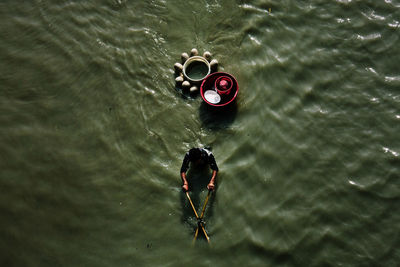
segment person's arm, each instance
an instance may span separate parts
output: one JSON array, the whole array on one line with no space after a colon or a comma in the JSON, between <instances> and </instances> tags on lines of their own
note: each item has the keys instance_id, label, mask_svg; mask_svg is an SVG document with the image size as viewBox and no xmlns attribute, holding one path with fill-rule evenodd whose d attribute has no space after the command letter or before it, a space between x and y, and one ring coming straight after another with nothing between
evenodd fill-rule
<instances>
[{"instance_id":1,"label":"person's arm","mask_svg":"<svg viewBox=\"0 0 400 267\"><path fill-rule=\"evenodd\" d=\"M186 174L185 172L181 172L181 177L183 186L182 184L182 188L185 193L186 192L189 190L188 185L187 179L186 178Z\"/></svg>"},{"instance_id":2,"label":"person's arm","mask_svg":"<svg viewBox=\"0 0 400 267\"><path fill-rule=\"evenodd\" d=\"M215 181L217 173L219 170L216 162L214 157L212 153L210 153L209 156L208 160L210 165L210 167L213 171L211 179L207 187L210 190L214 190L215 186Z\"/></svg>"},{"instance_id":3,"label":"person's arm","mask_svg":"<svg viewBox=\"0 0 400 267\"><path fill-rule=\"evenodd\" d=\"M215 186L215 180L217 175L217 171L215 170L213 170L212 176L210 181L207 187L210 191L214 190Z\"/></svg>"},{"instance_id":4,"label":"person's arm","mask_svg":"<svg viewBox=\"0 0 400 267\"><path fill-rule=\"evenodd\" d=\"M180 174L182 181L182 188L184 192L187 192L189 190L188 185L187 179L186 176L186 172L189 167L189 161L190 163L189 155L190 154L186 153L181 167Z\"/></svg>"},{"instance_id":5,"label":"person's arm","mask_svg":"<svg viewBox=\"0 0 400 267\"><path fill-rule=\"evenodd\" d=\"M210 153L209 156L208 160L209 160L210 167L213 171L212 176L209 183L207 187L209 191L210 190L214 190L215 186L215 182L218 170L219 170L216 162L214 157L212 153Z\"/></svg>"}]
</instances>

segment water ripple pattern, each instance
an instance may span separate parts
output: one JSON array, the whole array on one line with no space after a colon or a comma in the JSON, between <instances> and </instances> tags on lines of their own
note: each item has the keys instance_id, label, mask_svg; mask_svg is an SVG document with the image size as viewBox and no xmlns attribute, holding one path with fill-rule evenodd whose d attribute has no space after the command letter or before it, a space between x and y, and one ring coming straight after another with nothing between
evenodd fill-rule
<instances>
[{"instance_id":1,"label":"water ripple pattern","mask_svg":"<svg viewBox=\"0 0 400 267\"><path fill-rule=\"evenodd\" d=\"M400 4L397 0L232 1L224 0L176 1L157 0L145 1L44 1L14 2L5 0L0 5L0 154L1 266L374 266L397 266L400 261L400 215L397 211L400 204L400 83L399 52ZM241 88L235 105L229 113L217 114L209 111L199 96L185 96L175 87L173 66L183 52L189 52L195 46L200 52L210 51L220 63L220 70L234 74ZM181 188L179 170L185 151L196 146L211 146L220 169L217 190L212 196L205 215L212 246L201 239L191 248L196 221ZM205 187L210 172L190 173L203 187L191 192L196 207L200 207L207 193Z\"/></svg>"}]
</instances>

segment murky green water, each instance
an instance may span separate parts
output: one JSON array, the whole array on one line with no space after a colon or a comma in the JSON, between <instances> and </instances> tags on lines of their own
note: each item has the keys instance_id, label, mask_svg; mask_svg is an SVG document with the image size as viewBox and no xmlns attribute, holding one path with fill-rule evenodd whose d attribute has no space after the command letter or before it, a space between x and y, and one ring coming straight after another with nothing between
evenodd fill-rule
<instances>
[{"instance_id":1,"label":"murky green water","mask_svg":"<svg viewBox=\"0 0 400 267\"><path fill-rule=\"evenodd\" d=\"M399 52L400 2L396 0L270 1L36 1L3 1L0 5L0 203L1 266L378 266L397 266L400 261L400 216L398 210L400 202L400 81ZM174 84L173 64L180 60L181 52L189 52L194 46L202 52L209 50L220 63L220 70L231 73L237 78L240 88L236 106L230 113L216 114L207 109L200 98L183 96ZM202 238L191 248L196 221L180 188L179 170L185 151L194 146L211 146L219 166L218 187L205 214L211 247ZM200 207L207 193L199 188L191 194L196 206ZM192 171L192 177L202 186L208 173Z\"/></svg>"}]
</instances>

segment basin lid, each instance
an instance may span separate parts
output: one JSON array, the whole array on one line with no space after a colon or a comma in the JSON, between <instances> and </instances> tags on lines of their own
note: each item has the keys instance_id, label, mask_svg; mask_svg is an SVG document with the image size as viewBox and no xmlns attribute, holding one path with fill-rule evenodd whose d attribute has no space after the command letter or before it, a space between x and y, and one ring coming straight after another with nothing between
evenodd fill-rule
<instances>
[{"instance_id":1,"label":"basin lid","mask_svg":"<svg viewBox=\"0 0 400 267\"><path fill-rule=\"evenodd\" d=\"M216 104L220 102L221 101L221 97L220 96L216 91L212 90L207 90L206 92L205 90L204 96L207 101L213 104Z\"/></svg>"}]
</instances>

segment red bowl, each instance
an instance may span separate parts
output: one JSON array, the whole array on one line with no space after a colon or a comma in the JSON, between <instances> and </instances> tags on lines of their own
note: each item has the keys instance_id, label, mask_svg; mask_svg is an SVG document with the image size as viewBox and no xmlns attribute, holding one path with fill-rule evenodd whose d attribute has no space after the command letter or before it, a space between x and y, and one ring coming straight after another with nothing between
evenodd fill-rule
<instances>
[{"instance_id":1,"label":"red bowl","mask_svg":"<svg viewBox=\"0 0 400 267\"><path fill-rule=\"evenodd\" d=\"M239 87L237 81L234 76L228 73L222 72L216 72L207 76L203 81L200 87L200 93L203 100L208 104L212 106L217 107L225 106L232 102L237 96L239 89ZM226 76L232 80L232 86L230 92L227 94L222 94L221 97L221 101L218 103L214 104L206 100L204 96L205 91L209 90L213 90L216 91L215 84L216 80L221 77L224 77L222 76Z\"/></svg>"}]
</instances>

